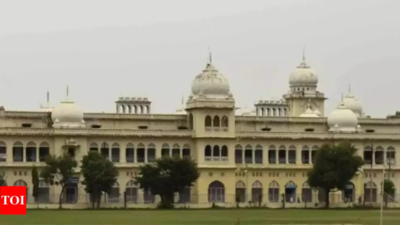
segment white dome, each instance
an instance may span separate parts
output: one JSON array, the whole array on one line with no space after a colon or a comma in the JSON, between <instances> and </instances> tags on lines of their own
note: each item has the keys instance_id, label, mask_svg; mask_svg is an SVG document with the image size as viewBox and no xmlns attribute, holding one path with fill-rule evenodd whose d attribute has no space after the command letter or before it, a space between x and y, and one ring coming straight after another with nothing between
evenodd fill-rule
<instances>
[{"instance_id":1,"label":"white dome","mask_svg":"<svg viewBox=\"0 0 400 225\"><path fill-rule=\"evenodd\" d=\"M207 98L211 98L224 99L229 97L230 91L229 83L226 77L221 74L210 62L200 74L196 76L192 83L192 93L194 97L197 96L203 95Z\"/></svg>"},{"instance_id":2,"label":"white dome","mask_svg":"<svg viewBox=\"0 0 400 225\"><path fill-rule=\"evenodd\" d=\"M61 102L61 104L53 109L51 116L53 121L53 127L56 128L84 128L85 126L84 117L84 113L82 109L76 104L72 101L67 99L67 100Z\"/></svg>"},{"instance_id":3,"label":"white dome","mask_svg":"<svg viewBox=\"0 0 400 225\"><path fill-rule=\"evenodd\" d=\"M343 104L343 101L338 107L338 108L333 111L330 116L329 116L327 121L330 128L329 131L350 132L355 132L358 124L358 120L355 114Z\"/></svg>"},{"instance_id":4,"label":"white dome","mask_svg":"<svg viewBox=\"0 0 400 225\"><path fill-rule=\"evenodd\" d=\"M351 92L350 89L348 93L343 99L343 104L348 108L355 113L357 117L360 117L362 114L362 106L361 102L359 102Z\"/></svg>"},{"instance_id":5,"label":"white dome","mask_svg":"<svg viewBox=\"0 0 400 225\"><path fill-rule=\"evenodd\" d=\"M306 64L304 56L303 59L299 66L297 67L295 71L291 73L289 79L289 83L291 87L316 87L318 82L318 78L314 71Z\"/></svg>"},{"instance_id":6,"label":"white dome","mask_svg":"<svg viewBox=\"0 0 400 225\"><path fill-rule=\"evenodd\" d=\"M312 111L310 106L308 106L306 110L303 114L300 115L300 117L319 117L317 114Z\"/></svg>"},{"instance_id":7,"label":"white dome","mask_svg":"<svg viewBox=\"0 0 400 225\"><path fill-rule=\"evenodd\" d=\"M255 109L253 109L245 107L246 108L241 108L238 113L238 115L243 116L255 116L256 114L256 113Z\"/></svg>"}]
</instances>

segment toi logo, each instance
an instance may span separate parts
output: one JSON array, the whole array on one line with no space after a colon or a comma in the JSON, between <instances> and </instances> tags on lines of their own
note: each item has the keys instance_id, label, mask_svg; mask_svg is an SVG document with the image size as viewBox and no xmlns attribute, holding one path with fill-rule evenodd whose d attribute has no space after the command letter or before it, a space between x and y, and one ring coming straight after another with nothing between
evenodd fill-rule
<instances>
[{"instance_id":1,"label":"toi logo","mask_svg":"<svg viewBox=\"0 0 400 225\"><path fill-rule=\"evenodd\" d=\"M1 186L0 189L0 215L26 215L26 187L24 186Z\"/></svg>"}]
</instances>

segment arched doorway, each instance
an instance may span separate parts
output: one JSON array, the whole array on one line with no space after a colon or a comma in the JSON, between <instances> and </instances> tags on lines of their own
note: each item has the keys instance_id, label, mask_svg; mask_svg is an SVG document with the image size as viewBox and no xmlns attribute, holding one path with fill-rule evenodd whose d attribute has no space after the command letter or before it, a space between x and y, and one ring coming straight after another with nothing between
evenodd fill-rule
<instances>
[{"instance_id":1,"label":"arched doorway","mask_svg":"<svg viewBox=\"0 0 400 225\"><path fill-rule=\"evenodd\" d=\"M215 181L211 183L210 184L208 190L208 198L209 202L225 202L225 191L224 184L219 181Z\"/></svg>"},{"instance_id":2,"label":"arched doorway","mask_svg":"<svg viewBox=\"0 0 400 225\"><path fill-rule=\"evenodd\" d=\"M312 190L307 182L304 182L302 186L302 202L312 202Z\"/></svg>"},{"instance_id":3,"label":"arched doorway","mask_svg":"<svg viewBox=\"0 0 400 225\"><path fill-rule=\"evenodd\" d=\"M343 198L343 201L347 203L348 202L354 202L355 200L355 188L354 184L350 182L350 183L347 184L344 189L342 194Z\"/></svg>"},{"instance_id":4,"label":"arched doorway","mask_svg":"<svg viewBox=\"0 0 400 225\"><path fill-rule=\"evenodd\" d=\"M276 181L272 181L269 185L268 192L268 197L270 202L279 202L279 185Z\"/></svg>"},{"instance_id":5,"label":"arched doorway","mask_svg":"<svg viewBox=\"0 0 400 225\"><path fill-rule=\"evenodd\" d=\"M131 180L127 182L125 191L126 193L126 201L129 203L137 203L138 197L138 188L134 180Z\"/></svg>"},{"instance_id":6,"label":"arched doorway","mask_svg":"<svg viewBox=\"0 0 400 225\"><path fill-rule=\"evenodd\" d=\"M25 186L26 188L26 201L28 204L28 197L29 199L28 195L29 197L28 190L28 186L26 182L20 179L21 180L16 180L18 181L14 182L13 186Z\"/></svg>"},{"instance_id":7,"label":"arched doorway","mask_svg":"<svg viewBox=\"0 0 400 225\"><path fill-rule=\"evenodd\" d=\"M295 203L296 201L296 192L297 186L293 181L289 181L285 186L285 201L291 203Z\"/></svg>"},{"instance_id":8,"label":"arched doorway","mask_svg":"<svg viewBox=\"0 0 400 225\"><path fill-rule=\"evenodd\" d=\"M252 185L252 201L254 202L258 202L258 203L262 202L262 199L263 195L262 197L263 190L262 183L258 181L255 181Z\"/></svg>"},{"instance_id":9,"label":"arched doorway","mask_svg":"<svg viewBox=\"0 0 400 225\"><path fill-rule=\"evenodd\" d=\"M376 202L377 200L377 188L376 184L372 181L370 181L364 184L364 201L367 202Z\"/></svg>"},{"instance_id":10,"label":"arched doorway","mask_svg":"<svg viewBox=\"0 0 400 225\"><path fill-rule=\"evenodd\" d=\"M246 186L244 182L240 181L238 181L235 186L236 186L236 194L235 198L236 197L235 201L238 202L242 202L240 203L246 202Z\"/></svg>"}]
</instances>

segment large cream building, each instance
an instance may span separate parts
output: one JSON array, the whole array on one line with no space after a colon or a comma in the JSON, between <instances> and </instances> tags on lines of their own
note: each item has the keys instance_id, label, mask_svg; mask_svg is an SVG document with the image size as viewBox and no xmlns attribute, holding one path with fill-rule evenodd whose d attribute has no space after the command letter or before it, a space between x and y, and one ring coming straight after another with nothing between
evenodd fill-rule
<instances>
[{"instance_id":1,"label":"large cream building","mask_svg":"<svg viewBox=\"0 0 400 225\"><path fill-rule=\"evenodd\" d=\"M325 202L323 193L310 189L306 181L306 173L312 166L313 158L318 147L325 143L337 143L349 139L358 149L366 164L344 191L332 193L330 197L333 204L341 204L360 201L379 202L380 184L383 178L383 167L387 170L386 177L393 180L396 187L400 186L399 156L396 152L400 147L400 119L395 117L381 118L372 118L365 116L361 104L349 90L332 113L325 112L326 95L318 90L318 77L304 59L289 77L289 88L280 101L259 101L253 109L237 109L228 80L210 61L199 75L195 76L192 85L192 92L183 108L172 114L151 114L151 101L146 98L122 97L116 100L116 113L85 113L67 94L67 98L54 108L47 106L37 111L9 111L0 107L0 171L5 177L8 185L24 185L28 187L28 202L33 203L31 175L31 166L43 167L45 157L49 154L61 155L66 152L79 160L90 151L98 151L115 163L120 172L112 193L104 198L104 204L120 205L124 202L123 193L125 192L128 206L154 206L158 199L135 186L134 178L137 174L139 166L163 156L191 157L197 161L201 175L193 187L176 196L177 202L207 207L212 203L234 205L237 198L242 202L258 202L261 195L263 204L273 207L279 207L284 199L287 207ZM80 169L76 168L76 178L72 179L63 196L63 200L68 207L87 206L88 199L81 181ZM40 198L36 201L41 204L57 203L60 187L47 185L40 181Z\"/></svg>"}]
</instances>

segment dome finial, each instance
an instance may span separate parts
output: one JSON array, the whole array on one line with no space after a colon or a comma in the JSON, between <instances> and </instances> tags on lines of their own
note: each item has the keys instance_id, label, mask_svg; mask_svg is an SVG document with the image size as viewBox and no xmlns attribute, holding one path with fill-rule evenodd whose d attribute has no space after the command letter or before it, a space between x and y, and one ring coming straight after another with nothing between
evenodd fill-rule
<instances>
[{"instance_id":1,"label":"dome finial","mask_svg":"<svg viewBox=\"0 0 400 225\"><path fill-rule=\"evenodd\" d=\"M69 95L69 86L67 84L66 91L66 96L68 99Z\"/></svg>"},{"instance_id":2,"label":"dome finial","mask_svg":"<svg viewBox=\"0 0 400 225\"><path fill-rule=\"evenodd\" d=\"M209 54L209 64L212 64L212 53L210 49L211 48L208 48Z\"/></svg>"},{"instance_id":3,"label":"dome finial","mask_svg":"<svg viewBox=\"0 0 400 225\"><path fill-rule=\"evenodd\" d=\"M348 92L351 93L351 84L349 84L348 87Z\"/></svg>"},{"instance_id":4,"label":"dome finial","mask_svg":"<svg viewBox=\"0 0 400 225\"><path fill-rule=\"evenodd\" d=\"M305 55L305 44L303 47L303 54L302 59L305 63L305 58L306 60Z\"/></svg>"},{"instance_id":5,"label":"dome finial","mask_svg":"<svg viewBox=\"0 0 400 225\"><path fill-rule=\"evenodd\" d=\"M47 102L49 105L50 101L50 95L48 90L47 92Z\"/></svg>"}]
</instances>

